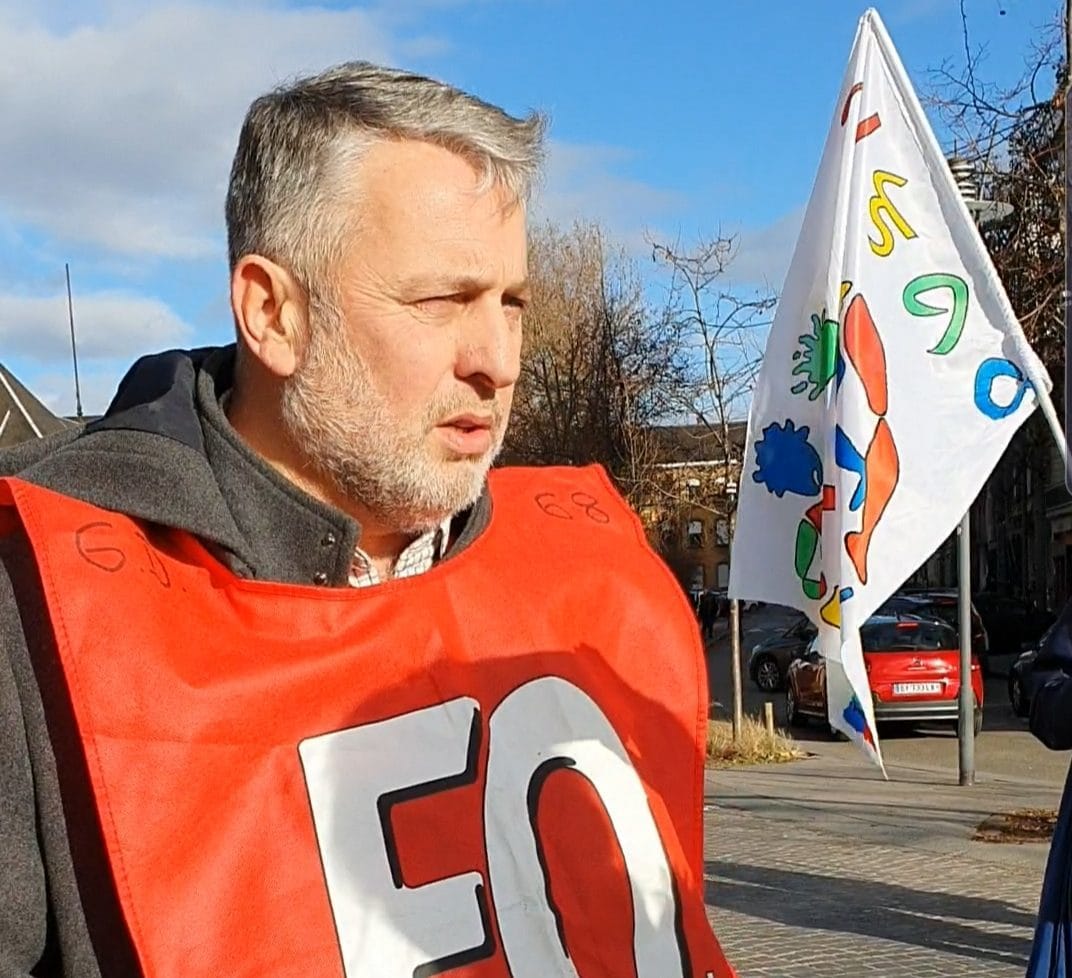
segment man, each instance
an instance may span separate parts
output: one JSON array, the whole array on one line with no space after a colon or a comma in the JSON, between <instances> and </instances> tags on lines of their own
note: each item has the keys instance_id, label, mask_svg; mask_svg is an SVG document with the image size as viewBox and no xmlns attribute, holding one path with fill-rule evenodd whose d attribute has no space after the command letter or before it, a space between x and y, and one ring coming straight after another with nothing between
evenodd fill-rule
<instances>
[{"instance_id":1,"label":"man","mask_svg":"<svg viewBox=\"0 0 1072 978\"><path fill-rule=\"evenodd\" d=\"M710 589L705 589L701 594L699 601L699 612L703 637L707 639L713 637L714 624L718 616L719 596Z\"/></svg>"},{"instance_id":2,"label":"man","mask_svg":"<svg viewBox=\"0 0 1072 978\"><path fill-rule=\"evenodd\" d=\"M235 346L150 356L131 368L105 417L82 432L9 454L0 488L0 606L0 974L65 976L550 975L731 975L705 919L701 862L702 658L687 605L602 473L590 470L488 470L503 439L519 365L526 282L525 203L541 151L542 120L520 120L440 82L364 64L347 64L270 94L253 103L239 139L227 200Z\"/></svg>"},{"instance_id":3,"label":"man","mask_svg":"<svg viewBox=\"0 0 1072 978\"><path fill-rule=\"evenodd\" d=\"M1041 893L1037 925L1027 972L1028 978L1066 978L1072 971L1072 909L1068 897L1072 874L1072 769L1066 783L1052 840ZM1042 638L1037 664L1060 673L1037 691L1032 703L1030 725L1032 733L1051 750L1072 750L1072 603L1068 603L1056 622Z\"/></svg>"}]
</instances>

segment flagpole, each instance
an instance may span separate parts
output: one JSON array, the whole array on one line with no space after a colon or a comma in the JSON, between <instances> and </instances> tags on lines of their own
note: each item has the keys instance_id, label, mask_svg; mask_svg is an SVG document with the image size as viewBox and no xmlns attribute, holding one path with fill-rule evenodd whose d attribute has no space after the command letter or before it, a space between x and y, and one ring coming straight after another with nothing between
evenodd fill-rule
<instances>
[{"instance_id":1,"label":"flagpole","mask_svg":"<svg viewBox=\"0 0 1072 978\"><path fill-rule=\"evenodd\" d=\"M1036 399L1049 426L1056 445L1068 465L1067 441L1048 391L1045 370L1040 376L1035 356L1026 356L1021 364L1036 395ZM926 115L915 94L903 65L876 11L869 10L864 19L869 19L886 57L903 79L903 93L925 121ZM969 180L968 187L957 184L969 213L976 225L1003 218L1012 213L1011 205L1005 202L981 201L975 198L976 187ZM935 162L942 158L942 151L929 127L924 127L922 148L926 156L933 152ZM1072 51L1072 35L1068 16L1072 10L1072 0L1065 0L1066 66ZM1072 287L1072 259L1068 257L1066 227L1066 311L1072 299L1068 290ZM1066 215L1072 215L1072 204L1066 194ZM1065 138L1066 146L1072 145L1072 138L1066 126ZM1066 377L1072 377L1072 369L1066 356ZM985 245L980 239L981 258L988 255ZM1065 91L1072 96L1072 83ZM1066 340L1068 333L1068 323L1066 318ZM1066 187L1068 182L1068 172L1066 167ZM1067 474L1072 484L1072 473Z\"/></svg>"},{"instance_id":2,"label":"flagpole","mask_svg":"<svg viewBox=\"0 0 1072 978\"><path fill-rule=\"evenodd\" d=\"M1067 468L1068 453L1066 436L1063 430L1051 397L1048 390L1041 384L1034 387L1039 406L1048 424L1055 444ZM1066 360L1066 374L1069 369ZM1067 316L1067 300L1066 298L1066 318Z\"/></svg>"},{"instance_id":3,"label":"flagpole","mask_svg":"<svg viewBox=\"0 0 1072 978\"><path fill-rule=\"evenodd\" d=\"M732 737L735 744L741 739L743 725L743 685L740 634L740 602L735 596L730 600L729 615L732 688ZM737 499L737 484L731 480L727 482L726 488L729 505L729 535L731 547L731 554L735 535Z\"/></svg>"}]
</instances>

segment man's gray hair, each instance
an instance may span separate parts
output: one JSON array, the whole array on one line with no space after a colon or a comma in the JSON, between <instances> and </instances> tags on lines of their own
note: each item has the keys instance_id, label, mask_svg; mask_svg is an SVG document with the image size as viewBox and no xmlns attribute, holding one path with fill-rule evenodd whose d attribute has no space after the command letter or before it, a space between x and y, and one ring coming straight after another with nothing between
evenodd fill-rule
<instances>
[{"instance_id":1,"label":"man's gray hair","mask_svg":"<svg viewBox=\"0 0 1072 978\"><path fill-rule=\"evenodd\" d=\"M536 112L521 120L490 104L446 84L419 75L362 62L350 62L280 88L255 100L243 125L231 173L226 205L230 267L246 254L260 254L288 268L312 294L328 284L323 278L338 258L356 217L351 186L354 165L374 143L384 140L415 139L438 145L468 160L481 176L481 190L500 184L519 203L527 200L542 159L545 119Z\"/></svg>"}]
</instances>

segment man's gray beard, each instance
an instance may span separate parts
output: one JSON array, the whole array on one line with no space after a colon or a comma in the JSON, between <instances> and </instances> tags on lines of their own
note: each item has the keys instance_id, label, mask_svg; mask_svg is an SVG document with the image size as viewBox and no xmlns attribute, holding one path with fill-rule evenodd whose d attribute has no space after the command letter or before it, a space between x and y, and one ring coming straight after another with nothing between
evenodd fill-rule
<instances>
[{"instance_id":1,"label":"man's gray beard","mask_svg":"<svg viewBox=\"0 0 1072 978\"><path fill-rule=\"evenodd\" d=\"M504 429L498 402L460 396L431 406L421 423L419 435L400 430L398 422L374 386L367 365L341 341L345 334L333 323L310 323L310 338L297 372L285 383L281 404L283 424L311 470L328 479L344 497L363 506L381 524L402 533L420 534L438 527L449 517L471 506L481 496L491 464L500 451ZM494 414L496 435L494 448L481 458L434 459L428 455L427 435L445 418L477 409L485 412L490 408Z\"/></svg>"}]
</instances>

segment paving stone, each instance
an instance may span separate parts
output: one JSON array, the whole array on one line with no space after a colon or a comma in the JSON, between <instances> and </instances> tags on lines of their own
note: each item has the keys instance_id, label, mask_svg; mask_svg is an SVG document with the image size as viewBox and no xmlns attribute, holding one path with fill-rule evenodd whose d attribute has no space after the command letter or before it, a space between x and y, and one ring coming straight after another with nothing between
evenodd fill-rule
<instances>
[{"instance_id":1,"label":"paving stone","mask_svg":"<svg viewBox=\"0 0 1072 978\"><path fill-rule=\"evenodd\" d=\"M1041 874L1035 865L1016 866L978 858L970 853L948 853L863 842L806 823L791 831L755 813L721 809L715 803L707 815L705 878L709 915L728 957L743 978L956 978L1023 978L1034 926Z\"/></svg>"}]
</instances>

